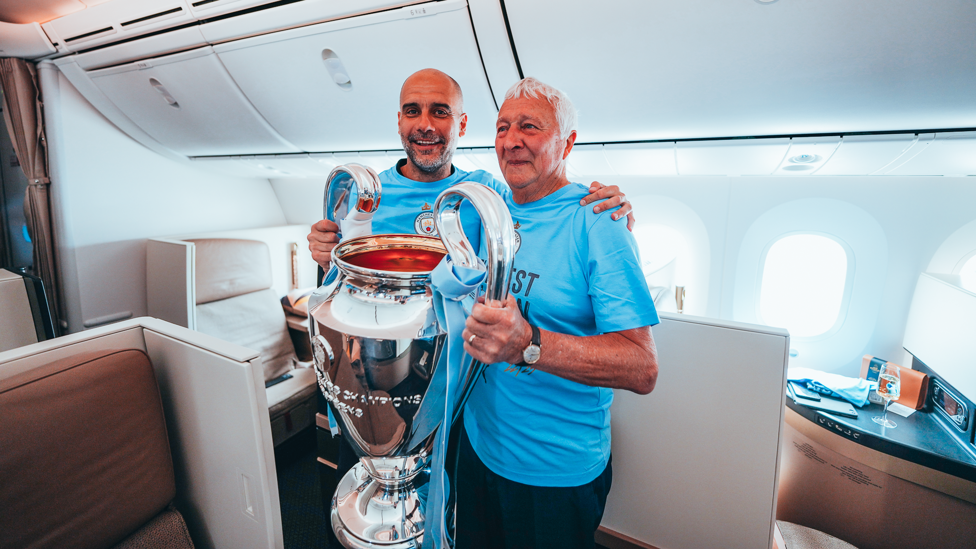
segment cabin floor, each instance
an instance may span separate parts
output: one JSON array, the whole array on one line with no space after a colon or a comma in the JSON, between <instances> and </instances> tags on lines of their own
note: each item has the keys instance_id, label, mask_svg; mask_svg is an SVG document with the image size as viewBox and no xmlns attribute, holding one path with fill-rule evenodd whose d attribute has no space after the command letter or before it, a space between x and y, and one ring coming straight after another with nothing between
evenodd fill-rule
<instances>
[{"instance_id":1,"label":"cabin floor","mask_svg":"<svg viewBox=\"0 0 976 549\"><path fill-rule=\"evenodd\" d=\"M324 509L321 484L316 459L316 433L314 427L296 435L275 449L275 457L281 510L284 545L284 549L300 549L317 548L342 549L337 547L330 548L328 539L327 530L330 526ZM598 544L596 549L607 549Z\"/></svg>"},{"instance_id":2,"label":"cabin floor","mask_svg":"<svg viewBox=\"0 0 976 549\"><path fill-rule=\"evenodd\" d=\"M316 465L316 430L312 428L294 436L280 445L275 450L275 454L284 543L284 549L329 548L327 530L330 526L324 510L322 492Z\"/></svg>"}]
</instances>

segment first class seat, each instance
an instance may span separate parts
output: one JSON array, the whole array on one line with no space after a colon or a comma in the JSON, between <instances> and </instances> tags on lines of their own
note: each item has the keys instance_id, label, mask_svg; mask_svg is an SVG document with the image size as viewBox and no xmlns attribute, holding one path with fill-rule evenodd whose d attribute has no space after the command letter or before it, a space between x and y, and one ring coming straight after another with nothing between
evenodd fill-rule
<instances>
[{"instance_id":1,"label":"first class seat","mask_svg":"<svg viewBox=\"0 0 976 549\"><path fill-rule=\"evenodd\" d=\"M284 311L272 287L269 249L265 243L252 240L212 238L187 240L194 243L196 251L196 330L259 351L262 356L272 430L276 446L313 423L317 390L315 374L309 363L299 362L288 328Z\"/></svg>"},{"instance_id":2,"label":"first class seat","mask_svg":"<svg viewBox=\"0 0 976 549\"><path fill-rule=\"evenodd\" d=\"M156 319L142 318L26 346L0 353L0 492L0 547L49 548L156 548L231 547L256 549L282 546L280 516L272 446L259 358L254 352Z\"/></svg>"},{"instance_id":3,"label":"first class seat","mask_svg":"<svg viewBox=\"0 0 976 549\"><path fill-rule=\"evenodd\" d=\"M161 303L171 308L181 306L180 316L189 320L188 326L200 332L258 351L262 358L272 432L276 446L313 424L315 416L316 381L315 374L309 363L299 362L279 297L273 288L273 270L268 243L258 240L235 238L191 238L175 240L151 240L147 251L149 264L166 263L165 268L150 267L148 285L151 296L150 314L167 320L166 311L151 302ZM165 256L175 248L177 254L186 254L190 259L184 263L165 260ZM181 270L180 265L192 266Z\"/></svg>"}]
</instances>

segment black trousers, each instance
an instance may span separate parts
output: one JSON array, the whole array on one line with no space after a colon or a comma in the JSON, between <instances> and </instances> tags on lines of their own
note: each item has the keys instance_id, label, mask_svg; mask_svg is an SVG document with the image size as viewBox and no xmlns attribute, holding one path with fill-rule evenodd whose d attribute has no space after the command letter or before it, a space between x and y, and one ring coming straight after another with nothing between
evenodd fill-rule
<instances>
[{"instance_id":1,"label":"black trousers","mask_svg":"<svg viewBox=\"0 0 976 549\"><path fill-rule=\"evenodd\" d=\"M612 470L610 462L603 473L592 482L579 487L536 487L515 482L495 474L484 465L471 446L466 433L462 431L459 450L457 484L456 549L526 549L530 548L591 549L595 547L594 535L602 519L608 494L612 483Z\"/></svg>"}]
</instances>

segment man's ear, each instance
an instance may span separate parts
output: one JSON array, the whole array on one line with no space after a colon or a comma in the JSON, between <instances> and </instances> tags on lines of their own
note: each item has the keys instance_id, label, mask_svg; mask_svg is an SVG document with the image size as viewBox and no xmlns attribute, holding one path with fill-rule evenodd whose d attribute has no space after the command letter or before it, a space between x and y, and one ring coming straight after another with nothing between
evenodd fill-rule
<instances>
[{"instance_id":1,"label":"man's ear","mask_svg":"<svg viewBox=\"0 0 976 549\"><path fill-rule=\"evenodd\" d=\"M577 135L576 131L574 130L566 140L565 148L563 154L562 159L566 159L570 153L574 145Z\"/></svg>"},{"instance_id":2,"label":"man's ear","mask_svg":"<svg viewBox=\"0 0 976 549\"><path fill-rule=\"evenodd\" d=\"M462 113L460 117L459 126L459 137L464 136L466 131L467 117L467 113Z\"/></svg>"}]
</instances>

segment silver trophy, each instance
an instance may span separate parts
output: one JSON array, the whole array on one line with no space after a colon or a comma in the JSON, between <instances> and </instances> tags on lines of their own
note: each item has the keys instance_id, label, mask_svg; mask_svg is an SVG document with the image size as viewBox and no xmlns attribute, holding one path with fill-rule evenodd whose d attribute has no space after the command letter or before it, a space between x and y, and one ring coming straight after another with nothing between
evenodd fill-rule
<instances>
[{"instance_id":1,"label":"silver trophy","mask_svg":"<svg viewBox=\"0 0 976 549\"><path fill-rule=\"evenodd\" d=\"M449 251L453 265L476 268L481 265L462 228L459 209L464 200L470 201L481 217L487 244L487 298L506 299L514 253L514 231L511 216L501 197L487 186L463 182L443 192L436 201L433 211L440 238L418 235L368 235L344 240L331 252L336 269L309 299L310 331L319 386L343 435L361 459L340 481L331 506L331 521L338 540L347 548L420 548L425 530L425 502L434 437L443 422L446 394L443 386L430 386L441 354L446 349L446 331L438 323L433 306L429 273ZM381 183L373 170L354 164L338 167L329 175L325 197L325 216L332 221L352 219L362 226L379 204ZM455 420L484 365L472 360L462 366L460 395L452 395L449 416Z\"/></svg>"}]
</instances>

